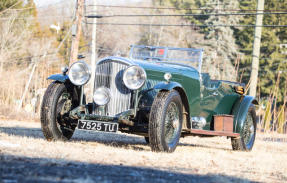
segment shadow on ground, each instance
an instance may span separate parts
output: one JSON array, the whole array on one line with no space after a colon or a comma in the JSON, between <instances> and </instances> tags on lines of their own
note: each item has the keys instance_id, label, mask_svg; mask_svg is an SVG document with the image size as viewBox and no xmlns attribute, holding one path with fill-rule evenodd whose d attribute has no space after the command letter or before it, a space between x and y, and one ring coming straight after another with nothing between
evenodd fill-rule
<instances>
[{"instance_id":1,"label":"shadow on ground","mask_svg":"<svg viewBox=\"0 0 287 183\"><path fill-rule=\"evenodd\" d=\"M101 144L113 146L118 147L128 147L135 150L142 151L150 150L147 143L145 141L143 137L134 135L129 135L118 133L112 133L94 132L90 131L76 130L71 140L72 141L96 142ZM0 132L10 135L25 137L39 139L44 139L44 137L41 128L36 128L14 127L0 127ZM179 146L185 146L206 148L210 148L222 150L227 150L229 151L231 149L222 148L218 148L210 146L199 144L179 143ZM142 147L147 146L146 149Z\"/></svg>"},{"instance_id":2,"label":"shadow on ground","mask_svg":"<svg viewBox=\"0 0 287 183\"><path fill-rule=\"evenodd\" d=\"M71 141L77 141L98 142L103 142L108 143L119 142L125 142L131 144L146 144L144 138L140 136L132 136L130 135L128 136L124 134L118 133L110 133L96 132L90 131L76 130L72 137ZM44 137L41 128L36 128L16 127L0 127L0 132L10 135L39 139L44 139Z\"/></svg>"},{"instance_id":3,"label":"shadow on ground","mask_svg":"<svg viewBox=\"0 0 287 183\"><path fill-rule=\"evenodd\" d=\"M114 165L90 164L67 161L60 159L38 158L33 158L5 155L0 155L0 183L13 182L29 183L38 182L42 183L63 182L82 182L86 183L99 182L115 182L119 183L124 182L170 182L174 183L179 182L206 182L204 183L213 182L250 182L249 180L230 176L209 174L207 175L197 175L192 173L188 174L173 172L175 171L159 170L148 168L142 168L130 166Z\"/></svg>"}]
</instances>

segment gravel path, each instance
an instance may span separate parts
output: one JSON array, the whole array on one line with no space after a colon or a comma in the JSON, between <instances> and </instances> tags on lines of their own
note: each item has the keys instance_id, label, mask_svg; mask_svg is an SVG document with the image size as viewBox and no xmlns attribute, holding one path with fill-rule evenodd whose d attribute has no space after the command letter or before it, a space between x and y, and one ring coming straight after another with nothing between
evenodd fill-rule
<instances>
[{"instance_id":1,"label":"gravel path","mask_svg":"<svg viewBox=\"0 0 287 183\"><path fill-rule=\"evenodd\" d=\"M287 165L281 161L287 159L287 154L286 143L282 141L277 142L265 141L264 138L274 138L285 139L287 136L279 135L275 136L269 135L259 135L254 148L252 152L236 152L231 150L230 140L222 137L209 138L189 137L181 139L179 146L174 153L155 153L150 151L150 147L145 142L143 137L118 133L116 134L96 133L84 131L76 131L72 139L67 142L47 142L43 137L39 123L12 121L0 121L0 183L51 182L84 182L82 183L102 182L208 182L287 182Z\"/></svg>"}]
</instances>

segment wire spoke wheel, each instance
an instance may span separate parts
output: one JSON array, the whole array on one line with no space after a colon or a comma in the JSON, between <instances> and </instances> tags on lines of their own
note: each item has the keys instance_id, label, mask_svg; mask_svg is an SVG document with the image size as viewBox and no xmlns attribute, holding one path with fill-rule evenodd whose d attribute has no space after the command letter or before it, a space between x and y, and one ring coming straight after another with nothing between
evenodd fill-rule
<instances>
[{"instance_id":1,"label":"wire spoke wheel","mask_svg":"<svg viewBox=\"0 0 287 183\"><path fill-rule=\"evenodd\" d=\"M174 142L174 141L176 138L179 128L179 112L178 108L174 102L171 102L168 107L166 112L167 114L165 120L165 130L164 128L165 134L165 139L168 144L168 145L172 145Z\"/></svg>"},{"instance_id":2,"label":"wire spoke wheel","mask_svg":"<svg viewBox=\"0 0 287 183\"><path fill-rule=\"evenodd\" d=\"M46 91L44 96L41 108L41 127L44 135L47 140L69 140L73 134L77 124L77 120L72 119L69 117L69 113L73 108L77 107L79 103L78 100L78 96L76 92L73 92L74 88L72 86L66 85L63 83L52 82L49 86Z\"/></svg>"},{"instance_id":3,"label":"wire spoke wheel","mask_svg":"<svg viewBox=\"0 0 287 183\"><path fill-rule=\"evenodd\" d=\"M233 138L231 139L232 147L233 150L247 151L251 151L253 147L255 141L256 131L256 116L255 109L253 105L251 105L248 110L246 117L241 130L240 133L240 138Z\"/></svg>"},{"instance_id":4,"label":"wire spoke wheel","mask_svg":"<svg viewBox=\"0 0 287 183\"><path fill-rule=\"evenodd\" d=\"M150 115L149 128L149 140L152 151L167 152L173 152L176 148L177 144L178 144L181 133L183 118L183 107L182 103L181 98L178 92L174 90L170 91L163 91L158 94L153 103Z\"/></svg>"},{"instance_id":5,"label":"wire spoke wheel","mask_svg":"<svg viewBox=\"0 0 287 183\"><path fill-rule=\"evenodd\" d=\"M64 130L62 129L70 130L69 126L72 124L68 123L69 119L69 112L72 108L72 101L71 97L69 93L63 92L61 96L60 96L58 101L57 104L56 116L57 126L59 130Z\"/></svg>"},{"instance_id":6,"label":"wire spoke wheel","mask_svg":"<svg viewBox=\"0 0 287 183\"><path fill-rule=\"evenodd\" d=\"M255 132L254 133L254 129L255 131L252 117L250 113L247 114L249 115L247 115L245 123L243 127L243 133L242 137L244 141L244 142L246 145L250 144L251 141L253 137Z\"/></svg>"}]
</instances>

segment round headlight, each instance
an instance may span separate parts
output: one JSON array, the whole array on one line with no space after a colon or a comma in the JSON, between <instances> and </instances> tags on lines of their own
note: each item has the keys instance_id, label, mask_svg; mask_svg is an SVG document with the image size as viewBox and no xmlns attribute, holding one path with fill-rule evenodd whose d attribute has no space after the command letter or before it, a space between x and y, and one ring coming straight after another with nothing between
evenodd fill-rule
<instances>
[{"instance_id":1,"label":"round headlight","mask_svg":"<svg viewBox=\"0 0 287 183\"><path fill-rule=\"evenodd\" d=\"M104 87L99 87L101 88L97 88L94 93L93 97L94 101L97 105L106 105L110 100L111 95L109 89L108 89Z\"/></svg>"},{"instance_id":2,"label":"round headlight","mask_svg":"<svg viewBox=\"0 0 287 183\"><path fill-rule=\"evenodd\" d=\"M79 62L76 62L70 67L68 75L71 82L76 85L79 86L86 84L89 80L91 76L91 73L89 67L86 63L82 61L77 61Z\"/></svg>"},{"instance_id":3,"label":"round headlight","mask_svg":"<svg viewBox=\"0 0 287 183\"><path fill-rule=\"evenodd\" d=\"M123 77L123 81L127 88L128 88L132 90L136 90L142 87L144 84L146 80L146 73L143 68L142 68L138 66L132 66L128 68L124 71Z\"/></svg>"}]
</instances>

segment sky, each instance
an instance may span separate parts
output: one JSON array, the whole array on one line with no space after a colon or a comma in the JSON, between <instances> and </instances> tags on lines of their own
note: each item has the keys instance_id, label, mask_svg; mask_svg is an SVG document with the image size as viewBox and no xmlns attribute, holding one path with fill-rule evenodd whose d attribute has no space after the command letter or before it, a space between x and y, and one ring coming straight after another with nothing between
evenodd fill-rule
<instances>
[{"instance_id":1,"label":"sky","mask_svg":"<svg viewBox=\"0 0 287 183\"><path fill-rule=\"evenodd\" d=\"M98 4L110 4L108 5L122 4L124 3L125 4L129 2L139 2L144 0L142 0L97 0ZM34 3L35 1L37 7L50 5L61 2L68 1L66 0L48 0L50 1L44 0L34 0ZM93 0L85 0L89 3L92 4L93 2ZM69 0L72 1L76 1L74 0ZM148 0L145 0L146 1Z\"/></svg>"}]
</instances>

